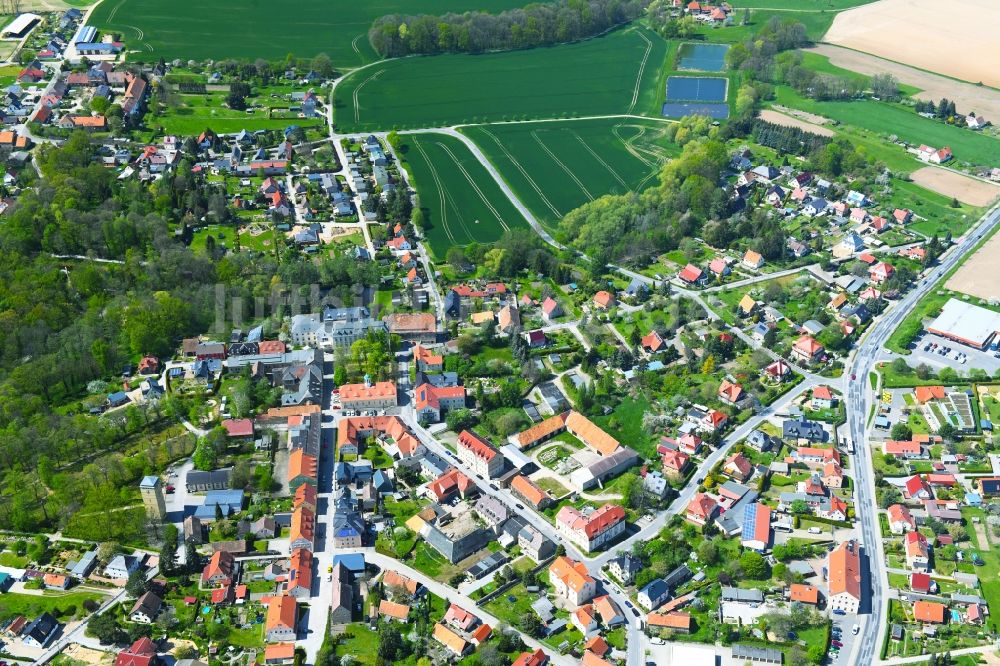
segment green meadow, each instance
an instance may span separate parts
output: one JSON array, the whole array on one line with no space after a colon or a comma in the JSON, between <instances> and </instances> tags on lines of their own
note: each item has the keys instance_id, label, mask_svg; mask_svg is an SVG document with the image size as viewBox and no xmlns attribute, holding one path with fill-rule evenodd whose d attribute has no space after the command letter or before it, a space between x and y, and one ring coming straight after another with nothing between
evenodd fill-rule
<instances>
[{"instance_id":1,"label":"green meadow","mask_svg":"<svg viewBox=\"0 0 1000 666\"><path fill-rule=\"evenodd\" d=\"M420 206L424 218L421 227L435 256L443 258L449 247L477 242L486 243L499 239L506 230L527 227L527 222L501 190L496 182L460 139L440 133L403 134L402 155L413 182L420 193Z\"/></svg>"},{"instance_id":2,"label":"green meadow","mask_svg":"<svg viewBox=\"0 0 1000 666\"><path fill-rule=\"evenodd\" d=\"M615 118L463 127L461 131L473 139L518 197L541 222L553 226L568 212L600 196L641 190L655 182L655 178L664 162L680 150L664 138L665 123L624 118Z\"/></svg>"},{"instance_id":3,"label":"green meadow","mask_svg":"<svg viewBox=\"0 0 1000 666\"><path fill-rule=\"evenodd\" d=\"M377 129L408 129L519 120L649 112L658 115L662 94L656 85L666 57L667 43L653 32L636 25L588 40L559 46L477 55L445 55L392 60L354 72L337 87L334 114L338 129L347 132Z\"/></svg>"},{"instance_id":4,"label":"green meadow","mask_svg":"<svg viewBox=\"0 0 1000 666\"><path fill-rule=\"evenodd\" d=\"M902 105L871 100L831 101L820 102L803 98L790 88L783 86L777 86L777 101L782 104L824 116L837 121L886 136L894 135L911 144L926 144L937 147L951 146L956 160L989 166L1000 166L1000 140L988 135L920 116L911 108Z\"/></svg>"}]
</instances>

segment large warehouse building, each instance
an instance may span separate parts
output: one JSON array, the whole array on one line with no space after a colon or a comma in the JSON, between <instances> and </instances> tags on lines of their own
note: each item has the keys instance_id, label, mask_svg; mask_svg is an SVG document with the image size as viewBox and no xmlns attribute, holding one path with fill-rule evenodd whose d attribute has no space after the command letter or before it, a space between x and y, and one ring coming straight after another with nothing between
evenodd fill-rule
<instances>
[{"instance_id":1,"label":"large warehouse building","mask_svg":"<svg viewBox=\"0 0 1000 666\"><path fill-rule=\"evenodd\" d=\"M997 335L1000 330L1000 313L976 305L952 298L944 306L941 313L927 328L929 332L978 349L984 349L992 343L995 344Z\"/></svg>"},{"instance_id":2,"label":"large warehouse building","mask_svg":"<svg viewBox=\"0 0 1000 666\"><path fill-rule=\"evenodd\" d=\"M3 29L0 37L7 38L22 38L42 19L39 15L32 13L22 13Z\"/></svg>"}]
</instances>

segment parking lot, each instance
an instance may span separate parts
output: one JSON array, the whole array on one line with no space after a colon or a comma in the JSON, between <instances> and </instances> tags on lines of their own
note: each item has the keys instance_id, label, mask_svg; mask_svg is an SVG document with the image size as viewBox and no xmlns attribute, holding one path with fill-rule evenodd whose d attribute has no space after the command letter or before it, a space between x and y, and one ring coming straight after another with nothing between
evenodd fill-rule
<instances>
[{"instance_id":1,"label":"parking lot","mask_svg":"<svg viewBox=\"0 0 1000 666\"><path fill-rule=\"evenodd\" d=\"M831 638L831 645L828 652L830 664L848 663L853 647L854 643L860 634L856 635L852 634L852 628L855 623L855 616L851 615L839 616L841 615L831 615L833 623ZM834 642L838 642L843 644L838 650ZM839 629L839 637L836 636Z\"/></svg>"},{"instance_id":2,"label":"parking lot","mask_svg":"<svg viewBox=\"0 0 1000 666\"><path fill-rule=\"evenodd\" d=\"M926 364L936 371L946 367L967 371L972 368L979 368L984 370L992 376L1000 370L1000 359L996 356L999 352L984 352L949 340L936 335L925 332L915 340L911 355L906 358L909 365L915 367L921 364ZM950 349L949 352L941 353L943 349ZM957 355L964 355L964 363L962 357L956 358Z\"/></svg>"}]
</instances>

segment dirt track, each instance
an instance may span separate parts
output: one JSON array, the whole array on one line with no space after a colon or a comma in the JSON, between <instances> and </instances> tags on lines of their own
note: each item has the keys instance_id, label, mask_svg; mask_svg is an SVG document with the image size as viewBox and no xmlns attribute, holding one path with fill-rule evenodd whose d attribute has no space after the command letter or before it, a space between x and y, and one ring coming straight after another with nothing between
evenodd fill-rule
<instances>
[{"instance_id":1,"label":"dirt track","mask_svg":"<svg viewBox=\"0 0 1000 666\"><path fill-rule=\"evenodd\" d=\"M795 127L811 133L823 136L834 136L834 132L828 128L802 120L772 109L767 109L760 112L761 119L779 125L787 127Z\"/></svg>"},{"instance_id":2,"label":"dirt track","mask_svg":"<svg viewBox=\"0 0 1000 666\"><path fill-rule=\"evenodd\" d=\"M938 101L943 97L955 101L957 109L964 112L974 111L988 118L1000 118L1000 91L961 82L862 52L827 44L821 44L808 50L829 58L832 64L853 71L868 75L880 73L891 73L902 83L919 88L923 91L914 96L920 99Z\"/></svg>"},{"instance_id":3,"label":"dirt track","mask_svg":"<svg viewBox=\"0 0 1000 666\"><path fill-rule=\"evenodd\" d=\"M993 0L966 0L962 3L942 2L938 0L881 0L838 13L823 41L858 50L970 82L1000 87L1000 70L996 68L997 54L996 29L1000 22L1000 4Z\"/></svg>"},{"instance_id":4,"label":"dirt track","mask_svg":"<svg viewBox=\"0 0 1000 666\"><path fill-rule=\"evenodd\" d=\"M1000 195L1000 185L976 179L943 168L928 166L917 170L910 175L913 181L926 188L944 195L954 197L964 203L976 206L984 206L990 203Z\"/></svg>"},{"instance_id":5,"label":"dirt track","mask_svg":"<svg viewBox=\"0 0 1000 666\"><path fill-rule=\"evenodd\" d=\"M947 289L979 298L990 300L1000 298L1000 262L995 261L1000 248L1000 234L994 236L962 264L960 268L950 277L945 285Z\"/></svg>"}]
</instances>

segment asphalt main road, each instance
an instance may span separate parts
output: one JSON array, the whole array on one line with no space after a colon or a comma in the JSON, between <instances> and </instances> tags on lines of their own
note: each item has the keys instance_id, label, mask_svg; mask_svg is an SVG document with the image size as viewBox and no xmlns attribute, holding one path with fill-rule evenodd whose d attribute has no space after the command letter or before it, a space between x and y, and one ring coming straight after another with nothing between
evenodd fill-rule
<instances>
[{"instance_id":1,"label":"asphalt main road","mask_svg":"<svg viewBox=\"0 0 1000 666\"><path fill-rule=\"evenodd\" d=\"M923 278L919 284L880 317L865 335L848 366L845 376L854 377L848 384L847 412L850 436L855 444L852 465L856 471L857 489L855 500L856 514L860 521L861 544L869 565L871 589L869 613L860 618L862 639L856 643L848 664L869 665L879 660L876 652L885 633L888 602L888 577L878 521L871 453L867 444L868 414L877 397L870 386L869 374L874 371L889 337L923 297L936 287L938 280L960 263L977 244L995 228L1000 220L1000 207L993 207L980 222L954 245L936 268Z\"/></svg>"}]
</instances>

